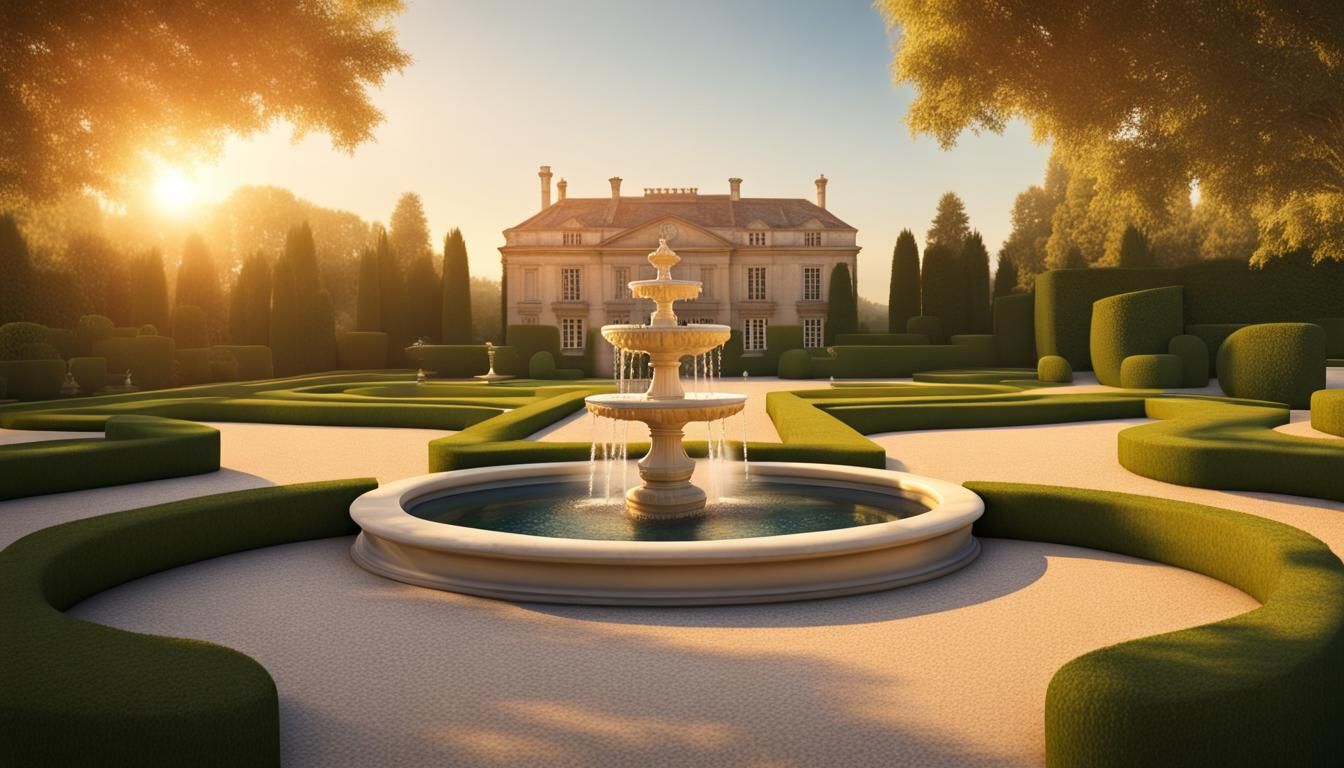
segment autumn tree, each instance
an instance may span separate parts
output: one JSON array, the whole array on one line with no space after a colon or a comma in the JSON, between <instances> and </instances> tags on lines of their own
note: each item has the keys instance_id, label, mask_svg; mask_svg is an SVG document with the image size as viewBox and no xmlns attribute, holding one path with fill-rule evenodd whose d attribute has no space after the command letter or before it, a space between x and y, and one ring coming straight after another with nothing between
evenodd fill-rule
<instances>
[{"instance_id":1,"label":"autumn tree","mask_svg":"<svg viewBox=\"0 0 1344 768\"><path fill-rule=\"evenodd\" d=\"M409 268L419 257L432 254L431 237L425 212L420 196L413 192L406 192L399 199L391 216L388 233L389 244L404 268Z\"/></svg>"},{"instance_id":2,"label":"autumn tree","mask_svg":"<svg viewBox=\"0 0 1344 768\"><path fill-rule=\"evenodd\" d=\"M943 194L938 203L936 213L926 237L926 248L937 245L945 247L954 254L960 253L965 241L971 234L969 219L962 201L955 193L949 191Z\"/></svg>"},{"instance_id":3,"label":"autumn tree","mask_svg":"<svg viewBox=\"0 0 1344 768\"><path fill-rule=\"evenodd\" d=\"M894 333L903 333L909 318L920 314L920 268L918 246L912 232L908 229L903 229L898 237L893 252L888 305L888 331Z\"/></svg>"},{"instance_id":4,"label":"autumn tree","mask_svg":"<svg viewBox=\"0 0 1344 768\"><path fill-rule=\"evenodd\" d=\"M410 60L398 45L391 18L401 7L396 0L267 3L207 0L186 4L170 0L123 0L97 3L59 1L5 3L0 14L0 115L0 196L47 199L63 191L84 188L115 192L120 182L143 171L147 153L178 163L216 156L229 135L250 136L282 120L292 126L297 137L317 130L330 134L335 147L348 151L369 138L383 116L368 97L390 71L400 71Z\"/></svg>"},{"instance_id":5,"label":"autumn tree","mask_svg":"<svg viewBox=\"0 0 1344 768\"><path fill-rule=\"evenodd\" d=\"M989 256L979 231L973 231L966 239L959 259L961 271L962 287L965 295L963 332L979 334L991 333L992 325L990 293Z\"/></svg>"},{"instance_id":6,"label":"autumn tree","mask_svg":"<svg viewBox=\"0 0 1344 768\"><path fill-rule=\"evenodd\" d=\"M444 247L442 313L442 339L445 344L466 344L472 341L473 334L472 289L467 250L461 230L453 228L445 239Z\"/></svg>"},{"instance_id":7,"label":"autumn tree","mask_svg":"<svg viewBox=\"0 0 1344 768\"><path fill-rule=\"evenodd\" d=\"M906 119L915 134L930 134L949 148L964 130L1001 132L1013 118L1029 121L1036 139L1049 142L1102 192L1128 192L1143 207L1157 211L1185 195L1196 180L1203 194L1255 213L1260 243L1253 256L1258 262L1300 248L1313 248L1317 259L1344 259L1344 78L1344 19L1335 0L1305 0L1293 3L1193 1L1177 3L1137 3L1121 0L1074 3L1042 3L1031 0L878 0L889 25L901 34L893 67L894 79L917 90Z\"/></svg>"}]
</instances>

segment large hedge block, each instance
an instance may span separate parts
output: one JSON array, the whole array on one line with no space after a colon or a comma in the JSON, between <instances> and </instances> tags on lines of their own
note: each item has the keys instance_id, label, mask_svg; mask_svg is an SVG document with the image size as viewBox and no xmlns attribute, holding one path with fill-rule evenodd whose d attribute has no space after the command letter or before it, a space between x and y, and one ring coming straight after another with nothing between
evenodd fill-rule
<instances>
[{"instance_id":1,"label":"large hedge block","mask_svg":"<svg viewBox=\"0 0 1344 768\"><path fill-rule=\"evenodd\" d=\"M507 345L516 350L515 354L502 361L497 357L496 372L514 375L529 375L528 367L533 356L540 351L549 351L554 358L559 359L561 341L559 327L550 325L510 325L507 329ZM501 362L506 363L510 368L506 370L500 367Z\"/></svg>"},{"instance_id":2,"label":"large hedge block","mask_svg":"<svg viewBox=\"0 0 1344 768\"><path fill-rule=\"evenodd\" d=\"M59 397L67 368L65 361L57 359L45 360L0 360L0 377L6 380L7 398L20 400L47 400Z\"/></svg>"},{"instance_id":3,"label":"large hedge block","mask_svg":"<svg viewBox=\"0 0 1344 768\"><path fill-rule=\"evenodd\" d=\"M420 366L427 371L432 371L436 378L467 378L486 373L489 365L487 352L484 345L422 345L421 347L407 348L407 354L419 362ZM498 351L495 360L499 361Z\"/></svg>"},{"instance_id":4,"label":"large hedge block","mask_svg":"<svg viewBox=\"0 0 1344 768\"><path fill-rule=\"evenodd\" d=\"M1209 357L1209 369L1211 375L1216 375L1216 360L1219 349L1226 338L1239 329L1247 327L1248 323L1195 323L1185 325L1185 334L1197 336L1205 342Z\"/></svg>"},{"instance_id":5,"label":"large hedge block","mask_svg":"<svg viewBox=\"0 0 1344 768\"><path fill-rule=\"evenodd\" d=\"M1108 386L1121 386L1121 365L1124 359L1133 355L1166 353L1170 340L1183 331L1182 289L1179 285L1120 294L1099 300L1093 306L1090 334L1090 360L1098 382Z\"/></svg>"},{"instance_id":6,"label":"large hedge block","mask_svg":"<svg viewBox=\"0 0 1344 768\"><path fill-rule=\"evenodd\" d=\"M1066 358L1056 355L1047 355L1040 358L1037 364L1037 379L1042 382L1049 383L1071 383L1073 379L1073 370Z\"/></svg>"},{"instance_id":7,"label":"large hedge block","mask_svg":"<svg viewBox=\"0 0 1344 768\"><path fill-rule=\"evenodd\" d=\"M1030 293L1004 296L995 299L993 303L993 326L998 364L1003 366L1032 367L1036 361L1034 319L1035 295Z\"/></svg>"},{"instance_id":8,"label":"large hedge block","mask_svg":"<svg viewBox=\"0 0 1344 768\"><path fill-rule=\"evenodd\" d=\"M789 349L804 349L803 331L801 325L769 325L767 329L766 337L767 349L771 356L777 360L779 355Z\"/></svg>"},{"instance_id":9,"label":"large hedge block","mask_svg":"<svg viewBox=\"0 0 1344 768\"><path fill-rule=\"evenodd\" d=\"M974 367L994 367L997 363L997 344L994 334L963 334L951 336L949 340L952 345L966 347L972 354Z\"/></svg>"},{"instance_id":10,"label":"large hedge block","mask_svg":"<svg viewBox=\"0 0 1344 768\"><path fill-rule=\"evenodd\" d=\"M20 359L24 348L30 345L47 343L47 328L41 324L26 322L11 322L0 326L0 360L15 360Z\"/></svg>"},{"instance_id":11,"label":"large hedge block","mask_svg":"<svg viewBox=\"0 0 1344 768\"><path fill-rule=\"evenodd\" d=\"M91 352L95 343L114 336L115 328L113 321L103 315L82 315L77 324L75 331L80 351L84 353Z\"/></svg>"},{"instance_id":12,"label":"large hedge block","mask_svg":"<svg viewBox=\"0 0 1344 768\"><path fill-rule=\"evenodd\" d=\"M884 345L903 346L921 345L930 343L929 338L923 334L913 333L843 333L836 336L835 345L846 346L880 346Z\"/></svg>"},{"instance_id":13,"label":"large hedge block","mask_svg":"<svg viewBox=\"0 0 1344 768\"><path fill-rule=\"evenodd\" d=\"M1333 359L1344 358L1344 317L1331 317L1327 318L1319 318L1311 320L1312 323L1321 326L1325 332L1327 357Z\"/></svg>"},{"instance_id":14,"label":"large hedge block","mask_svg":"<svg viewBox=\"0 0 1344 768\"><path fill-rule=\"evenodd\" d=\"M778 371L778 376L782 379L809 379L814 377L814 357L806 350L800 349L786 350L780 357Z\"/></svg>"},{"instance_id":15,"label":"large hedge block","mask_svg":"<svg viewBox=\"0 0 1344 768\"><path fill-rule=\"evenodd\" d=\"M1344 437L1344 389L1322 389L1313 393L1310 401L1311 413L1310 411L1311 424L1314 429L1334 435Z\"/></svg>"},{"instance_id":16,"label":"large hedge block","mask_svg":"<svg viewBox=\"0 0 1344 768\"><path fill-rule=\"evenodd\" d=\"M74 330L63 328L48 328L45 343L54 349L60 359L68 359L79 355L82 349L77 336Z\"/></svg>"},{"instance_id":17,"label":"large hedge block","mask_svg":"<svg viewBox=\"0 0 1344 768\"><path fill-rule=\"evenodd\" d=\"M1203 339L1198 336L1187 334L1175 336L1168 344L1168 353L1180 358L1182 370L1180 387L1185 388L1203 387L1209 383L1210 356L1208 348Z\"/></svg>"},{"instance_id":18,"label":"large hedge block","mask_svg":"<svg viewBox=\"0 0 1344 768\"><path fill-rule=\"evenodd\" d=\"M973 347L964 345L915 345L911 346L834 346L835 360L832 367L836 378L906 378L917 372L971 367L975 365L976 351Z\"/></svg>"},{"instance_id":19,"label":"large hedge block","mask_svg":"<svg viewBox=\"0 0 1344 768\"><path fill-rule=\"evenodd\" d=\"M68 362L68 369L84 394L94 394L106 386L108 373L107 362L103 357L73 357Z\"/></svg>"},{"instance_id":20,"label":"large hedge block","mask_svg":"<svg viewBox=\"0 0 1344 768\"><path fill-rule=\"evenodd\" d=\"M1217 360L1218 382L1228 396L1285 403L1295 409L1309 408L1312 393L1326 386L1325 332L1320 326L1307 323L1269 323L1249 326L1231 334L1219 349Z\"/></svg>"},{"instance_id":21,"label":"large hedge block","mask_svg":"<svg viewBox=\"0 0 1344 768\"><path fill-rule=\"evenodd\" d=\"M237 379L243 381L250 381L274 378L274 372L272 354L270 347L262 345L216 345L212 349L229 353L235 360L237 364Z\"/></svg>"},{"instance_id":22,"label":"large hedge block","mask_svg":"<svg viewBox=\"0 0 1344 768\"><path fill-rule=\"evenodd\" d=\"M1129 389L1165 389L1181 387L1184 369L1182 360L1179 356L1170 354L1143 354L1126 357L1122 362L1120 376L1120 386Z\"/></svg>"},{"instance_id":23,"label":"large hedge block","mask_svg":"<svg viewBox=\"0 0 1344 768\"><path fill-rule=\"evenodd\" d=\"M175 343L171 337L152 335L142 335L130 340L130 367L135 385L147 389L159 389L173 387L176 383L176 374Z\"/></svg>"},{"instance_id":24,"label":"large hedge block","mask_svg":"<svg viewBox=\"0 0 1344 768\"><path fill-rule=\"evenodd\" d=\"M203 349L209 347L209 336L207 318L204 310L200 306L182 305L174 308L172 326L174 339L177 349Z\"/></svg>"},{"instance_id":25,"label":"large hedge block","mask_svg":"<svg viewBox=\"0 0 1344 768\"><path fill-rule=\"evenodd\" d=\"M531 378L543 380L576 379L582 378L583 373L580 369L558 368L554 356L548 351L538 351L529 359L529 374Z\"/></svg>"},{"instance_id":26,"label":"large hedge block","mask_svg":"<svg viewBox=\"0 0 1344 768\"><path fill-rule=\"evenodd\" d=\"M938 317L927 315L922 315L908 318L905 332L925 336L930 344L942 344L944 339L942 322Z\"/></svg>"},{"instance_id":27,"label":"large hedge block","mask_svg":"<svg viewBox=\"0 0 1344 768\"><path fill-rule=\"evenodd\" d=\"M370 331L352 331L339 334L337 341L337 365L341 370L379 370L387 367L388 338L386 333Z\"/></svg>"},{"instance_id":28,"label":"large hedge block","mask_svg":"<svg viewBox=\"0 0 1344 768\"><path fill-rule=\"evenodd\" d=\"M179 385L196 385L209 383L214 380L211 359L212 350L208 348L189 348L176 350L174 354L177 365L177 376Z\"/></svg>"}]
</instances>

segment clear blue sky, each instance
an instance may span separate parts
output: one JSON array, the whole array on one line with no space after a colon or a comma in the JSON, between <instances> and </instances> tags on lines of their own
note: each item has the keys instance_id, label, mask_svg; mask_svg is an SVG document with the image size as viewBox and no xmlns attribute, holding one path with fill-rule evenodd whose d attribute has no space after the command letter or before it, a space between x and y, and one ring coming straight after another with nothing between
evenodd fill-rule
<instances>
[{"instance_id":1,"label":"clear blue sky","mask_svg":"<svg viewBox=\"0 0 1344 768\"><path fill-rule=\"evenodd\" d=\"M452 225L464 229L475 274L498 277L501 230L533 214L538 206L537 166L547 164L568 180L570 196L606 196L609 176L622 176L628 194L649 186L697 186L704 192L726 192L728 176L744 178L743 195L812 198L817 174L829 177L828 207L860 231L859 293L885 303L891 249L900 228L910 227L922 241L940 193L956 191L993 252L1007 235L1013 196L1042 177L1049 148L1033 144L1026 126L1014 124L1004 136L965 136L955 149L942 152L930 138L913 139L903 121L912 91L891 84L889 37L879 13L863 0L688 0L674 3L643 0L411 0L397 23L403 45L415 62L373 97L387 117L372 142L348 156L332 150L325 135L291 144L286 128L230 144L210 180L217 196L242 183L283 185L313 202L386 222L400 192L417 191L424 200L437 247Z\"/></svg>"}]
</instances>

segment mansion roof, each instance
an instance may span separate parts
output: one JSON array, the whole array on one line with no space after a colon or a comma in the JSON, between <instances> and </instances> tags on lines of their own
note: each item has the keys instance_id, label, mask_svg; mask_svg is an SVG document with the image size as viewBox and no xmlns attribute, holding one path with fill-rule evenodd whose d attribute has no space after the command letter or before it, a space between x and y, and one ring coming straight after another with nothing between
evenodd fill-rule
<instances>
[{"instance_id":1,"label":"mansion roof","mask_svg":"<svg viewBox=\"0 0 1344 768\"><path fill-rule=\"evenodd\" d=\"M558 201L515 227L519 230L530 230L571 228L577 225L584 228L633 228L670 215L706 228L745 228L763 225L771 229L796 229L814 221L825 229L854 229L825 209L806 199L768 198L741 198L735 201L726 195L694 195L689 198L659 196L607 198L569 198Z\"/></svg>"}]
</instances>

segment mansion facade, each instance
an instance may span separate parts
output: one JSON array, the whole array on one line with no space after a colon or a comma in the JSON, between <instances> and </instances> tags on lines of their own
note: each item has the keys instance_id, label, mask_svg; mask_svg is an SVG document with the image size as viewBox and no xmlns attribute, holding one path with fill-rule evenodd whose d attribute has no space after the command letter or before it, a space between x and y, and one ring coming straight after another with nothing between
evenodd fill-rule
<instances>
[{"instance_id":1,"label":"mansion facade","mask_svg":"<svg viewBox=\"0 0 1344 768\"><path fill-rule=\"evenodd\" d=\"M807 347L822 347L830 274L836 263L846 263L857 286L857 231L825 209L826 177L816 179L816 200L741 197L741 179L730 178L728 194L705 195L693 188L645 188L642 196L621 196L621 178L610 178L611 194L609 198L568 198L564 179L557 184L558 198L552 203L550 167L541 166L541 211L504 232L505 244L500 248L506 285L506 324L553 324L561 329L562 354L583 355L590 331L607 324L647 323L654 308L652 301L632 299L627 282L654 278L655 271L645 258L663 238L682 257L673 277L703 282L700 299L678 302L675 309L683 322L725 324L740 332L746 352L764 351L769 325L801 325ZM598 337L594 358L598 371L612 365L612 348Z\"/></svg>"}]
</instances>

